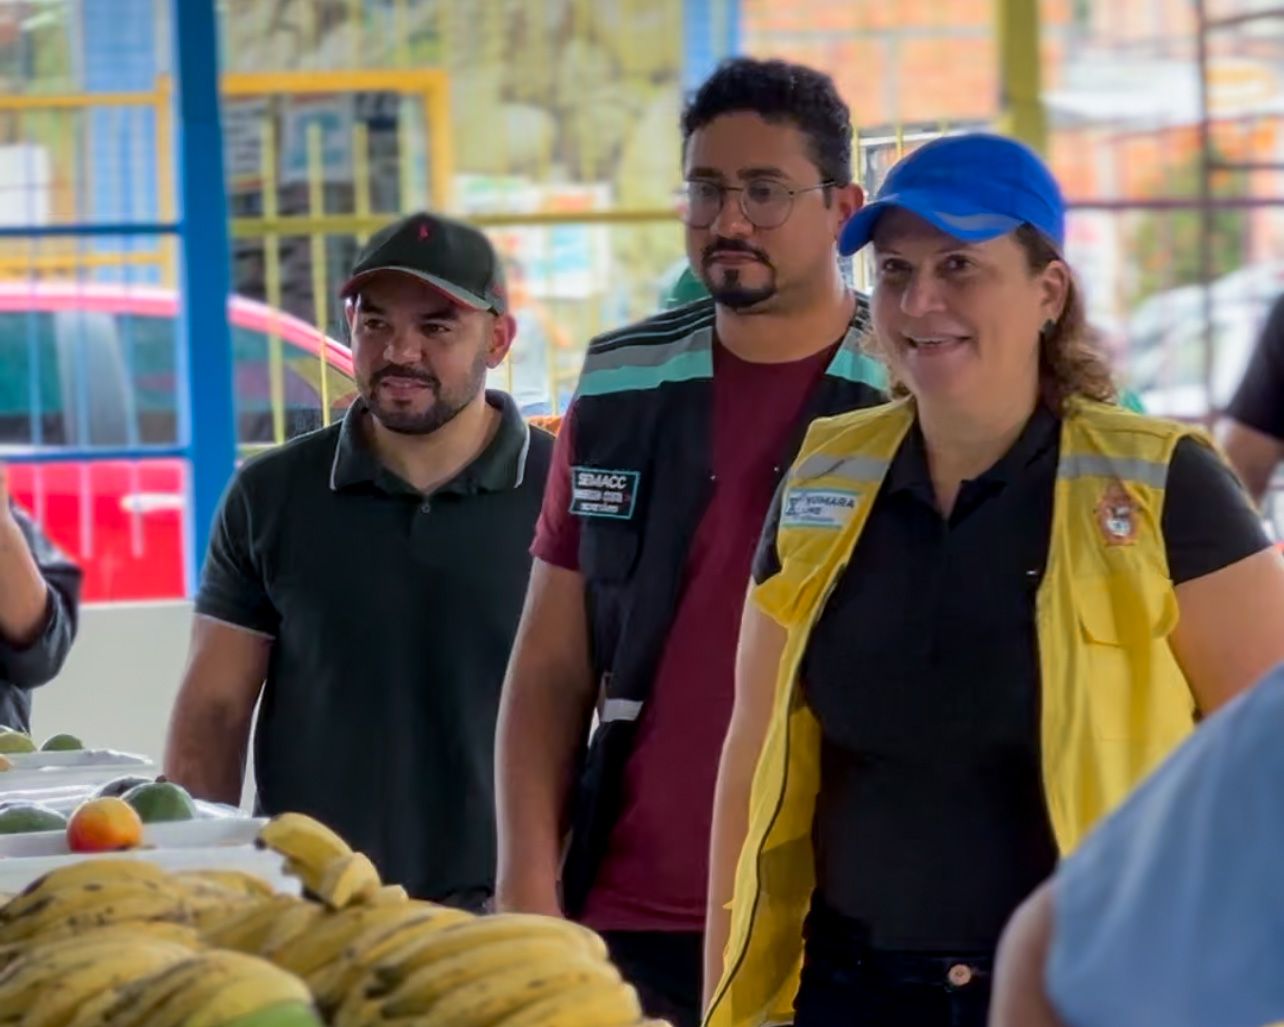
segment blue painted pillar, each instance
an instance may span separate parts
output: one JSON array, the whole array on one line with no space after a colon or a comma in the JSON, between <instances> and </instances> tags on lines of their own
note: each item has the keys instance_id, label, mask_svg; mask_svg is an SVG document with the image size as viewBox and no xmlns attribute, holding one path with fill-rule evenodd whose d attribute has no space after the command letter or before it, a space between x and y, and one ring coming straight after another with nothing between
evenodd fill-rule
<instances>
[{"instance_id":1,"label":"blue painted pillar","mask_svg":"<svg viewBox=\"0 0 1284 1027\"><path fill-rule=\"evenodd\" d=\"M180 227L182 311L178 352L180 432L188 447L190 461L185 545L188 592L194 593L208 544L211 525L223 491L235 467L236 449L232 355L226 309L230 286L230 257L219 97L218 26L214 0L170 0L174 35L176 180Z\"/></svg>"},{"instance_id":2,"label":"blue painted pillar","mask_svg":"<svg viewBox=\"0 0 1284 1027\"><path fill-rule=\"evenodd\" d=\"M682 80L684 92L692 92L709 76L722 59L740 53L740 0L682 0L684 44Z\"/></svg>"}]
</instances>

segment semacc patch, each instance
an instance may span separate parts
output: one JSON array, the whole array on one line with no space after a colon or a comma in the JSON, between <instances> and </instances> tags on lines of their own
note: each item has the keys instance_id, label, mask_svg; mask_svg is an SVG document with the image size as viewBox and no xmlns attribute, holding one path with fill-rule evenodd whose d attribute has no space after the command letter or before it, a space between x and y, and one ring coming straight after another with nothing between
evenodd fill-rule
<instances>
[{"instance_id":1,"label":"semacc patch","mask_svg":"<svg viewBox=\"0 0 1284 1027\"><path fill-rule=\"evenodd\" d=\"M631 519L635 509L640 475L638 471L604 469L574 465L571 469L572 477L572 491L570 512L579 516L618 519Z\"/></svg>"}]
</instances>

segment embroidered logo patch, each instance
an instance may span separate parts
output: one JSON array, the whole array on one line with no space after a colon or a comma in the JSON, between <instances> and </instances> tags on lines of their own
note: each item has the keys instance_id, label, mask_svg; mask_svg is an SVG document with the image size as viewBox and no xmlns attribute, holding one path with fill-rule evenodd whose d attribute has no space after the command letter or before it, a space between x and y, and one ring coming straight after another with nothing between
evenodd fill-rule
<instances>
[{"instance_id":1,"label":"embroidered logo patch","mask_svg":"<svg viewBox=\"0 0 1284 1027\"><path fill-rule=\"evenodd\" d=\"M860 498L860 492L847 490L812 488L793 488L785 492L781 514L781 527L837 529L845 525L855 512Z\"/></svg>"},{"instance_id":2,"label":"embroidered logo patch","mask_svg":"<svg viewBox=\"0 0 1284 1027\"><path fill-rule=\"evenodd\" d=\"M1134 500L1122 483L1116 480L1108 485L1096 507L1097 522L1103 538L1107 545L1127 545L1136 541L1138 528L1136 506Z\"/></svg>"},{"instance_id":3,"label":"embroidered logo patch","mask_svg":"<svg viewBox=\"0 0 1284 1027\"><path fill-rule=\"evenodd\" d=\"M620 519L632 519L636 502L639 479L639 471L611 470L579 466L572 468L572 493L570 512L581 516Z\"/></svg>"}]
</instances>

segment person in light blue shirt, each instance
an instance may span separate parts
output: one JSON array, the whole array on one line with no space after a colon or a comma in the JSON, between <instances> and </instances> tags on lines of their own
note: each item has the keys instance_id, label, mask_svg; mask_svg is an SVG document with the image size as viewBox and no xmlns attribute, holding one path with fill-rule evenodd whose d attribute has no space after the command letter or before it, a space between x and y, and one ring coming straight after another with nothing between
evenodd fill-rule
<instances>
[{"instance_id":1,"label":"person in light blue shirt","mask_svg":"<svg viewBox=\"0 0 1284 1027\"><path fill-rule=\"evenodd\" d=\"M1211 717L1060 865L1054 876L1012 917L1001 946L990 1027L1259 1027L1284 1021L1284 666Z\"/></svg>"}]
</instances>

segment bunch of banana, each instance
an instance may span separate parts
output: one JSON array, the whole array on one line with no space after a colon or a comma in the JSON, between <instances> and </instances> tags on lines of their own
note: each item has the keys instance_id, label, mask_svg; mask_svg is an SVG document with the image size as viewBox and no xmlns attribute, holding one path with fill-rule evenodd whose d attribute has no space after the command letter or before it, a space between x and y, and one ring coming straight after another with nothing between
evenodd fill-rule
<instances>
[{"instance_id":1,"label":"bunch of banana","mask_svg":"<svg viewBox=\"0 0 1284 1027\"><path fill-rule=\"evenodd\" d=\"M300 879L306 892L332 909L341 909L353 902L369 900L379 893L382 883L376 868L364 854L352 850L344 840L323 824L304 814L285 813L272 818L260 831L255 843L258 847L270 849L285 857L285 870Z\"/></svg>"},{"instance_id":2,"label":"bunch of banana","mask_svg":"<svg viewBox=\"0 0 1284 1027\"><path fill-rule=\"evenodd\" d=\"M92 929L73 936L50 941L39 939L21 946L22 950L0 973L0 1023L20 1023L27 1027L63 1027L72 1021L82 1005L115 988L189 959L201 944L193 929L165 923L135 923Z\"/></svg>"},{"instance_id":3,"label":"bunch of banana","mask_svg":"<svg viewBox=\"0 0 1284 1027\"><path fill-rule=\"evenodd\" d=\"M302 898L286 894L274 894L265 897L231 901L221 906L207 908L196 913L194 922L203 939L211 946L229 949L252 955L262 955L270 940L283 941L307 930L313 920L322 914L323 907Z\"/></svg>"},{"instance_id":4,"label":"bunch of banana","mask_svg":"<svg viewBox=\"0 0 1284 1027\"><path fill-rule=\"evenodd\" d=\"M225 950L205 950L146 975L103 991L84 1004L61 1027L321 1027L304 982L260 958Z\"/></svg>"},{"instance_id":5,"label":"bunch of banana","mask_svg":"<svg viewBox=\"0 0 1284 1027\"><path fill-rule=\"evenodd\" d=\"M471 914L426 902L408 901L380 901L351 905L341 910L325 912L313 922L308 931L289 938L275 937L268 939L261 951L263 956L307 981L318 1004L323 1011L334 1009L357 986L364 974L388 954L445 926L472 919Z\"/></svg>"},{"instance_id":6,"label":"bunch of banana","mask_svg":"<svg viewBox=\"0 0 1284 1027\"><path fill-rule=\"evenodd\" d=\"M637 1024L642 1016L637 996L607 959L602 938L575 924L555 918L510 914L458 919L452 923L425 924L405 931L382 951L352 983L352 975L342 981L346 995L335 1007L336 988L322 1003L336 1027L367 1027L372 1024L399 1024L418 1027L508 1027L512 1024L618 1027Z\"/></svg>"},{"instance_id":7,"label":"bunch of banana","mask_svg":"<svg viewBox=\"0 0 1284 1027\"><path fill-rule=\"evenodd\" d=\"M113 924L158 921L190 923L195 912L184 889L176 887L166 871L148 862L125 858L107 858L82 861L61 867L42 876L0 908L0 948L38 938L47 940Z\"/></svg>"}]
</instances>

